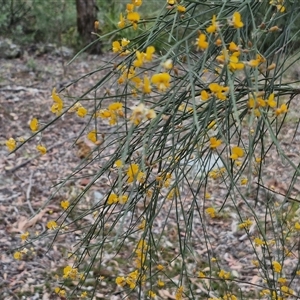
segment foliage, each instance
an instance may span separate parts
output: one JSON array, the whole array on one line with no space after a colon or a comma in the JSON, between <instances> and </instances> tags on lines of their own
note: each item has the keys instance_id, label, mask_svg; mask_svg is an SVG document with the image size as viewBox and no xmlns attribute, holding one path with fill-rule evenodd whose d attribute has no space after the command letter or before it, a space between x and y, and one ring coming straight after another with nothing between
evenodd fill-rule
<instances>
[{"instance_id":1,"label":"foliage","mask_svg":"<svg viewBox=\"0 0 300 300\"><path fill-rule=\"evenodd\" d=\"M86 120L84 131L78 134L95 144L94 148L70 174L67 178L61 179L54 188L53 195L66 190L69 183L77 180L83 170L97 166L84 189L61 203L62 213L58 218L49 220L46 234L71 235L79 228L82 233L60 275L60 284L54 291L62 297L74 295L93 299L102 281L112 284L103 274L104 269L111 269L110 261L117 261L121 271L113 274L114 288L118 288L124 299L126 294L135 299L155 298L164 289L176 299L284 299L299 298L299 276L298 243L300 226L298 200L290 196L298 174L298 166L283 152L280 133L298 90L285 75L288 70L286 59L291 56L289 45L293 39L291 32L294 20L299 18L298 5L292 1L187 1L178 3L174 0L168 0L156 18L144 19L139 13L142 0L136 0L121 11L116 29L111 32L114 58L99 69L108 73L79 99L70 98L53 90L51 112L57 115L47 128L69 111ZM242 247L251 251L253 259L251 264L259 278L258 284L240 277L225 261L224 244L212 245L218 235L217 226L221 227L233 215L235 219L235 231L241 233L239 239ZM280 202L275 192L258 206L260 190L273 191L266 186L264 169L269 153L274 148L291 173L289 189ZM81 205L91 188L101 180L107 181L107 186L101 191L104 195L89 206ZM92 289L84 289L97 263L99 269ZM37 119L32 119L30 127L35 134L44 132ZM211 194L216 187L226 193L214 197L221 197L222 202L213 202ZM12 138L6 142L10 151L21 146ZM36 148L43 154L47 152L46 147L41 142ZM158 38L163 50L159 52L153 46ZM15 259L22 259L22 250L14 253ZM294 257L294 270L286 267ZM134 37L130 41L126 35L129 29ZM30 241L31 237L27 234L20 239ZM279 25L283 17L287 21L284 26ZM110 125L111 129L103 130L103 124ZM267 43L275 35L274 44ZM257 190L251 195L250 191L254 186ZM98 38L109 39L109 34ZM198 22L206 16L205 22ZM249 267L250 261L243 266Z\"/></svg>"}]
</instances>

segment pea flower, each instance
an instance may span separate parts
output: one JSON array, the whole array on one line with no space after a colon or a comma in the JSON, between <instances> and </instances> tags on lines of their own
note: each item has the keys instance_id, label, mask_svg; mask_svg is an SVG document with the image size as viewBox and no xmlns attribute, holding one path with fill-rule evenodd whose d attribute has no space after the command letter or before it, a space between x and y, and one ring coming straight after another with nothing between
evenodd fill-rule
<instances>
[{"instance_id":1,"label":"pea flower","mask_svg":"<svg viewBox=\"0 0 300 300\"><path fill-rule=\"evenodd\" d=\"M240 13L238 12L236 12L233 14L232 21L230 22L233 27L234 25L234 28L240 28L244 26L243 22L242 22Z\"/></svg>"},{"instance_id":2,"label":"pea flower","mask_svg":"<svg viewBox=\"0 0 300 300\"><path fill-rule=\"evenodd\" d=\"M65 201L61 201L60 206L61 204L61 206L65 211L70 205L70 204L68 200L63 200Z\"/></svg>"},{"instance_id":3,"label":"pea flower","mask_svg":"<svg viewBox=\"0 0 300 300\"><path fill-rule=\"evenodd\" d=\"M39 123L37 119L35 118L33 118L30 122L29 127L30 125L30 129L34 132L38 131L39 127Z\"/></svg>"},{"instance_id":4,"label":"pea flower","mask_svg":"<svg viewBox=\"0 0 300 300\"><path fill-rule=\"evenodd\" d=\"M275 261L273 261L272 264L274 272L279 273L281 272L282 268L281 264L279 262Z\"/></svg>"},{"instance_id":5,"label":"pea flower","mask_svg":"<svg viewBox=\"0 0 300 300\"><path fill-rule=\"evenodd\" d=\"M217 31L218 27L218 23L216 21L216 15L213 15L212 20L212 25L210 25L210 26L206 28L206 31L209 33L213 33Z\"/></svg>"},{"instance_id":6,"label":"pea flower","mask_svg":"<svg viewBox=\"0 0 300 300\"><path fill-rule=\"evenodd\" d=\"M244 156L244 152L242 148L237 146L233 146L235 147L232 147L231 152L232 153L230 157L233 160L237 160L239 158Z\"/></svg>"},{"instance_id":7,"label":"pea flower","mask_svg":"<svg viewBox=\"0 0 300 300\"><path fill-rule=\"evenodd\" d=\"M87 138L94 143L96 143L97 139L97 131L95 130L90 131L87 135Z\"/></svg>"},{"instance_id":8,"label":"pea flower","mask_svg":"<svg viewBox=\"0 0 300 300\"><path fill-rule=\"evenodd\" d=\"M13 151L16 147L16 143L15 139L11 138L9 138L5 143L7 147L9 150L9 151Z\"/></svg>"},{"instance_id":9,"label":"pea flower","mask_svg":"<svg viewBox=\"0 0 300 300\"><path fill-rule=\"evenodd\" d=\"M77 111L77 115L82 118L86 116L85 115L87 114L87 109L82 106L80 106Z\"/></svg>"},{"instance_id":10,"label":"pea flower","mask_svg":"<svg viewBox=\"0 0 300 300\"><path fill-rule=\"evenodd\" d=\"M63 102L62 100L56 92L56 88L53 88L52 93L52 98L54 102L54 103L51 108L51 112L53 113L60 114L63 108Z\"/></svg>"},{"instance_id":11,"label":"pea flower","mask_svg":"<svg viewBox=\"0 0 300 300\"><path fill-rule=\"evenodd\" d=\"M48 222L46 226L47 226L47 228L51 230L55 230L58 226L56 222L52 220Z\"/></svg>"},{"instance_id":12,"label":"pea flower","mask_svg":"<svg viewBox=\"0 0 300 300\"><path fill-rule=\"evenodd\" d=\"M211 149L215 149L220 146L222 142L221 140L216 138L217 137L211 137L210 140L210 147Z\"/></svg>"},{"instance_id":13,"label":"pea flower","mask_svg":"<svg viewBox=\"0 0 300 300\"><path fill-rule=\"evenodd\" d=\"M208 42L206 40L206 35L202 33L201 32L198 38L197 37L196 44L198 49L203 50L207 49L208 45Z\"/></svg>"},{"instance_id":14,"label":"pea flower","mask_svg":"<svg viewBox=\"0 0 300 300\"><path fill-rule=\"evenodd\" d=\"M162 73L154 74L151 78L151 82L157 86L158 90L162 92L166 91L166 90L170 85L171 76L167 73L166 72Z\"/></svg>"}]
</instances>

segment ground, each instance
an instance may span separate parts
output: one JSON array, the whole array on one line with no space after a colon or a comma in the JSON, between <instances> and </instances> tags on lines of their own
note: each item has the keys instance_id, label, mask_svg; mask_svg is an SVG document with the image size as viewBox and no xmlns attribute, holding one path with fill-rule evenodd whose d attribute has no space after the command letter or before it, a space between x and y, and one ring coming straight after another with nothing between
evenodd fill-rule
<instances>
[{"instance_id":1,"label":"ground","mask_svg":"<svg viewBox=\"0 0 300 300\"><path fill-rule=\"evenodd\" d=\"M45 124L53 120L54 116L49 110L52 104L51 93L54 86L59 91L76 79L96 69L102 64L110 59L111 55L99 56L91 56L83 55L67 66L68 59L48 54L40 57L26 55L19 59L0 61L0 147L0 228L1 272L0 294L7 299L56 299L52 289L58 284L55 276L66 264L68 253L72 252L71 245L76 244L76 238L81 236L81 227L73 227L77 234L58 237L56 244L51 246L51 236L42 240L32 238L32 244L25 246L30 250L23 261L13 259L13 254L21 245L20 234L30 230L31 237L46 230L45 223L58 216L61 210L60 203L64 199L80 192L90 181L89 175L95 166L79 172L78 179L73 181L62 191L49 198L59 180L69 175L85 156L85 148L76 144L77 135L85 128L85 121L74 114L69 113L46 129L42 135L38 135L13 154L9 155L4 142L10 137L27 139L31 134L28 123L35 116ZM222 213L223 217L209 220L206 233L210 239L211 255L217 254L221 259L221 266L232 272L243 283L238 286L256 297L257 284L261 284L259 273L251 263L254 258L249 242L244 233L237 229L238 218L230 202ZM272 150L267 154L264 172L266 187L270 187L285 195L293 175L292 171L280 157L276 151ZM286 155L297 165L300 160L298 149L300 149L300 134L297 128L297 109L291 112L279 138ZM105 258L106 268L101 270L99 275L94 269L95 276L103 276L109 280L98 283L100 287L95 296L99 299L118 299L119 288L114 284L115 274L119 272L119 260L115 260L109 255ZM75 98L93 86L104 73L95 73L72 85L62 92ZM81 206L91 205L110 185L109 179L95 182ZM196 220L194 226L199 235L194 241L199 244L196 263L191 271L195 273L204 263L199 257L206 255L205 241L201 235L203 226ZM249 200L259 215L264 216L265 210L263 202L269 199L264 188L258 197L252 189L248 192ZM209 191L215 207L221 206L226 194L226 186L212 182ZM164 237L169 249L178 254L173 230L177 222L169 223L168 236ZM41 156L35 148L41 139L48 149L47 155ZM167 288L160 290L159 295L164 299L174 299ZM297 267L297 252L287 267L291 271ZM296 181L292 191L292 197L297 197L299 188ZM195 280L196 289L203 292L206 286ZM250 208L240 201L239 208L246 213ZM168 207L163 207L161 213L162 219L168 212ZM93 223L88 217L82 221L86 226ZM103 125L103 132L111 131L110 127ZM89 150L91 146L85 139L83 144ZM184 201L189 205L188 192ZM123 252L124 262L129 256ZM107 156L113 150L107 148Z\"/></svg>"}]
</instances>

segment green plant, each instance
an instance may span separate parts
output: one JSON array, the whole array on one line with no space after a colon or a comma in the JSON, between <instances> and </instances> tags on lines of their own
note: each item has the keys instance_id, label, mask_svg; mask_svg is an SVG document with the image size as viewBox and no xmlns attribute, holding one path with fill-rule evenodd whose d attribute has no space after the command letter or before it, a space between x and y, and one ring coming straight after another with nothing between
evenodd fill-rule
<instances>
[{"instance_id":1,"label":"green plant","mask_svg":"<svg viewBox=\"0 0 300 300\"><path fill-rule=\"evenodd\" d=\"M284 129L286 114L297 107L295 96L300 92L284 74L289 70L284 61L290 54L288 46L293 39L290 33L293 21L299 17L299 7L292 1L185 1L185 5L169 0L157 17L144 21L137 11L143 1L137 0L119 19L118 28L100 38L114 37L112 49L116 56L94 72L108 70L95 85L81 97L74 100L53 90L51 111L58 115L47 127L69 111L86 120L85 127L81 134L95 144L94 149L84 155L85 159L66 177L57 184L54 194L63 191L69 182L76 180L83 170L95 165L87 186L73 197L61 203L63 212L47 222L48 232L70 235L80 228L82 235L60 275L61 285L54 290L60 297L79 295L93 298L104 277L100 276L89 294L82 288L97 263L97 274L110 267L113 260L119 265L114 271L115 284L122 294L135 299L155 298L163 288L176 299L254 299L282 299L299 298L297 287L299 274L298 243L300 226L298 206L292 203L300 201L292 193L299 171L298 164L291 159L284 150L285 137L280 134ZM282 194L278 189L283 180L279 177L270 185L266 165L283 161L288 172L288 188ZM103 195L92 205L82 205L91 188L101 180L106 180L107 186L102 188ZM251 265L254 270L250 277L260 278L254 283L242 272ZM12 138L6 142L10 150L16 149L16 141ZM33 119L30 125L33 131L38 132L37 120ZM157 52L154 45L159 38L163 51ZM288 20L283 28L276 27L281 18ZM271 192L266 198L260 199L261 191ZM133 38L127 40L125 33L131 29ZM240 247L241 251L229 256L228 252ZM67 287L70 281L78 284L74 289ZM103 124L109 125L114 129L103 131ZM15 258L20 259L23 253L15 252ZM271 45L267 42L280 32ZM39 150L43 153L47 150L40 145ZM86 226L85 217L92 221ZM233 268L239 263L240 269ZM199 23L207 15L208 19ZM293 260L293 270L289 265Z\"/></svg>"}]
</instances>

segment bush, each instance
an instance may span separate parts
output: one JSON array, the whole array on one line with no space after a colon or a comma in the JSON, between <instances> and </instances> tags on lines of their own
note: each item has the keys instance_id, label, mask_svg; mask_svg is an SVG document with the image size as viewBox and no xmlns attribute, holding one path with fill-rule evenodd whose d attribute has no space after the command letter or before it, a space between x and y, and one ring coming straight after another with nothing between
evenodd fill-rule
<instances>
[{"instance_id":1,"label":"bush","mask_svg":"<svg viewBox=\"0 0 300 300\"><path fill-rule=\"evenodd\" d=\"M189 1L179 4L175 1L169 0L158 16L149 20L142 19L138 13L140 0L123 11L116 30L110 34L124 38L112 41L112 49L116 56L97 71L107 70L107 74L75 102L65 95L52 91L53 104L51 109L60 119L68 110L87 120L84 130L78 137L84 136L95 145L93 150L84 154L81 164L56 186L54 194L64 190L69 182L76 181L82 170L96 167L87 186L74 197L62 202L63 213L56 219L49 220L47 234L53 230L56 237L61 234L71 234L79 228L82 234L60 275L60 284L55 290L61 297L77 295L95 298L102 283L106 286L107 297L111 298L115 290L123 298L144 299L148 298L203 299L283 299L299 298L299 268L298 253L299 225L299 201L291 194L298 175L298 166L284 151L285 138L280 132L288 126L294 127L288 120L289 112L298 106L294 104L298 91L288 74L290 68L297 60L290 51L292 24L299 16L298 5L292 1ZM284 163L289 175L289 188L282 194L275 188L282 183L280 178L270 186L267 181L267 165L274 163L274 155ZM88 207L82 204L91 189L100 179L107 183L94 203ZM31 121L31 130L42 132L37 119ZM123 33L130 30L137 35L129 41ZM12 138L6 145L12 150L17 146ZM14 254L18 260L23 256L20 250ZM153 46L159 38L160 52ZM238 251L234 252L230 245L234 242ZM46 148L39 144L39 151L46 152ZM282 19L287 20L284 26L279 25ZM111 129L103 130L105 124L109 124ZM261 192L267 194L262 202ZM74 282L75 288L69 285L70 280ZM88 284L94 275L95 282ZM92 224L84 222L88 217ZM236 256L229 255L232 250Z\"/></svg>"}]
</instances>

